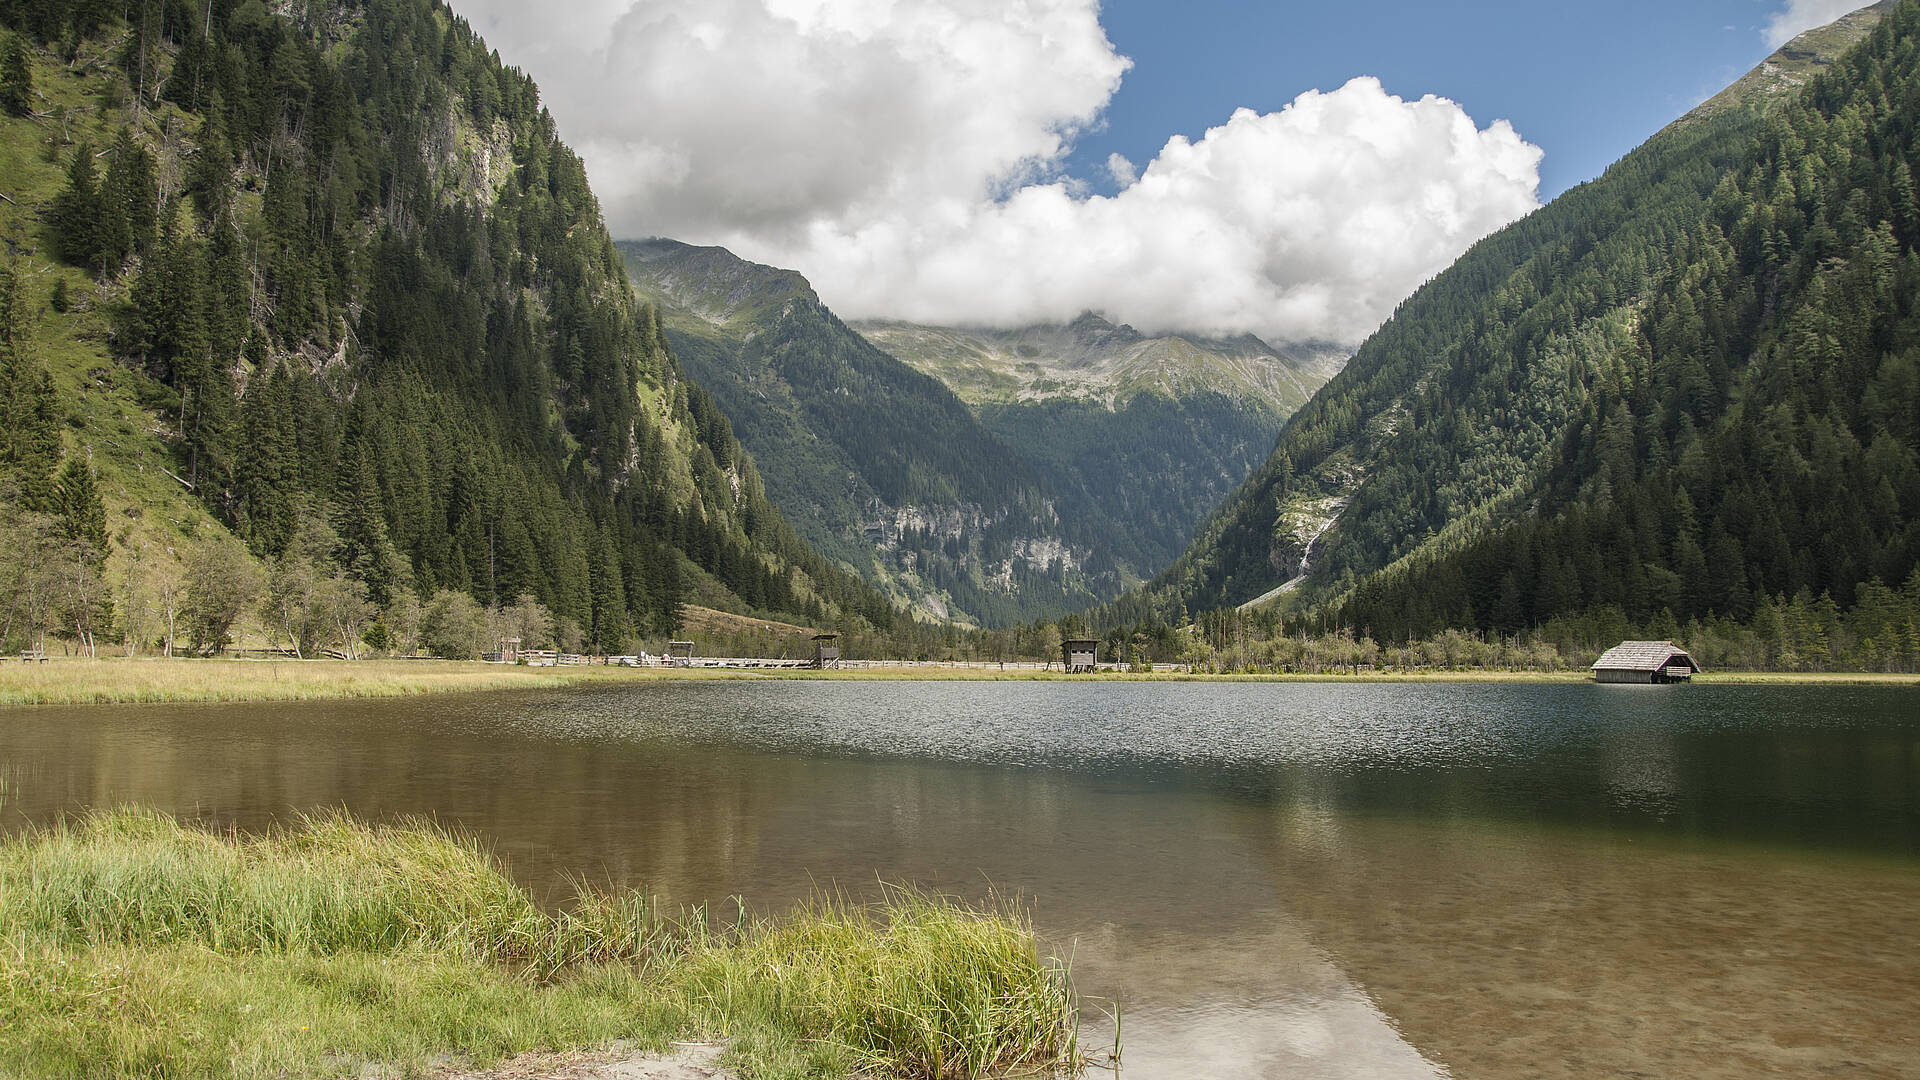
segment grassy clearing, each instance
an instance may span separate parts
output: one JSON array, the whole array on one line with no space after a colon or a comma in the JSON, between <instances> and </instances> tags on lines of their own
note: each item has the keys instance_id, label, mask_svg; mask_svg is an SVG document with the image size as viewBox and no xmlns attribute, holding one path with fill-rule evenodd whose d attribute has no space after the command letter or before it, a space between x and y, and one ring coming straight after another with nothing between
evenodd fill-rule
<instances>
[{"instance_id":1,"label":"grassy clearing","mask_svg":"<svg viewBox=\"0 0 1920 1080\"><path fill-rule=\"evenodd\" d=\"M642 670L600 667L535 668L452 661L254 661L155 659L54 660L44 664L0 663L0 705L91 704L300 700L405 696L466 691L557 688L597 682L685 677L720 674L652 669Z\"/></svg>"},{"instance_id":2,"label":"grassy clearing","mask_svg":"<svg viewBox=\"0 0 1920 1080\"><path fill-rule=\"evenodd\" d=\"M1369 672L1357 676L1328 674L1192 675L1174 672L1081 674L989 668L900 667L836 671L732 671L715 669L529 668L464 662L416 661L253 661L165 659L107 659L96 661L58 660L43 664L0 663L0 705L37 705L302 700L406 696L467 691L558 688L583 685L670 679L764 678L891 681L1352 682L1580 683L1591 680L1587 672L1432 671L1428 672ZM1698 678L1705 683L1920 685L1920 675L1893 674L1712 672Z\"/></svg>"},{"instance_id":3,"label":"grassy clearing","mask_svg":"<svg viewBox=\"0 0 1920 1080\"><path fill-rule=\"evenodd\" d=\"M43 664L0 663L0 706L272 701L412 696L452 692L552 688L665 679L735 679L739 678L876 681L1255 681L1503 681L1548 682L1581 681L1586 673L1435 672L1343 675L1189 675L1173 672L1082 675L988 667L909 666L838 671L756 671L603 667L533 668L450 661L250 661L146 658L142 659L56 660Z\"/></svg>"},{"instance_id":4,"label":"grassy clearing","mask_svg":"<svg viewBox=\"0 0 1920 1080\"><path fill-rule=\"evenodd\" d=\"M1744 685L1853 685L1913 686L1920 685L1920 674L1909 673L1833 672L1731 672L1707 672L1694 677L1695 682L1713 684Z\"/></svg>"},{"instance_id":5,"label":"grassy clearing","mask_svg":"<svg viewBox=\"0 0 1920 1080\"><path fill-rule=\"evenodd\" d=\"M1063 965L1039 958L1030 924L1010 911L979 911L902 890L877 908L821 899L785 917L718 928L699 910L668 916L642 894L586 890L562 912L539 909L474 842L422 824L375 828L335 814L255 838L211 833L151 811L123 809L0 842L0 1074L12 1077L314 1077L364 1074L417 1075L450 1060L481 1067L522 1052L596 1048L621 1039L656 1048L684 1036L729 1039L732 1063L748 1078L845 1077L857 1072L941 1079L1018 1071L1051 1076L1079 1071L1075 1001Z\"/></svg>"}]
</instances>

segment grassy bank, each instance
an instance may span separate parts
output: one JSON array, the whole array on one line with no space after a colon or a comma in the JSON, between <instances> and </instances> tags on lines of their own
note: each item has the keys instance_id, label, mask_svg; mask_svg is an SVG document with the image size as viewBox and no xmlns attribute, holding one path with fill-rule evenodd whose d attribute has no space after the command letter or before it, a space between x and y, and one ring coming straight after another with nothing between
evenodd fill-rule
<instances>
[{"instance_id":1,"label":"grassy bank","mask_svg":"<svg viewBox=\"0 0 1920 1080\"><path fill-rule=\"evenodd\" d=\"M0 705L153 703L219 701L275 701L406 696L467 691L556 688L610 680L685 677L695 673L598 667L538 668L451 661L254 661L144 658L91 660L61 659L42 664L10 661L0 666Z\"/></svg>"},{"instance_id":2,"label":"grassy bank","mask_svg":"<svg viewBox=\"0 0 1920 1080\"><path fill-rule=\"evenodd\" d=\"M788 916L717 928L699 911L669 917L639 893L587 891L560 913L541 910L472 842L423 825L379 829L336 815L256 838L210 833L154 812L126 809L0 842L0 1075L12 1077L304 1077L417 1074L450 1061L481 1067L523 1051L587 1049L626 1039L657 1048L678 1037L725 1038L744 1077L969 1077L1007 1068L1054 1074L1076 1070L1075 1003L1062 966L1040 958L1025 920L901 892L878 908L819 901Z\"/></svg>"},{"instance_id":3,"label":"grassy bank","mask_svg":"<svg viewBox=\"0 0 1920 1080\"><path fill-rule=\"evenodd\" d=\"M1920 674L1905 673L1839 672L1708 672L1695 676L1694 681L1707 684L1748 685L1849 685L1920 686Z\"/></svg>"},{"instance_id":4,"label":"grassy bank","mask_svg":"<svg viewBox=\"0 0 1920 1080\"><path fill-rule=\"evenodd\" d=\"M1358 674L1303 674L1191 675L1174 672L1134 673L1105 672L1095 676L990 667L909 666L838 671L731 671L722 669L532 668L463 662L379 660L350 662L109 659L96 661L58 660L43 664L0 664L0 705L25 705L274 701L407 696L451 692L550 688L663 679L769 678L890 681L1081 681L1578 683L1591 679L1586 671L1543 672L1488 670L1371 671ZM1698 677L1703 683L1920 685L1920 674L1712 672Z\"/></svg>"}]
</instances>

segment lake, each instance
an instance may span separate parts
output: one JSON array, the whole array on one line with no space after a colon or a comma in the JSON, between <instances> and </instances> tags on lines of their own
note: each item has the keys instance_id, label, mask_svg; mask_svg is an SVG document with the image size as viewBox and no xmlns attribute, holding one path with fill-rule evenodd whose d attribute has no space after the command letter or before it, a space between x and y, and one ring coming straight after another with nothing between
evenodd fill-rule
<instances>
[{"instance_id":1,"label":"lake","mask_svg":"<svg viewBox=\"0 0 1920 1080\"><path fill-rule=\"evenodd\" d=\"M778 909L818 888L870 894L881 881L918 883L977 899L993 893L1022 897L1051 946L1071 954L1094 1042L1112 1034L1100 1006L1121 1011L1124 1078L1751 1076L1839 1072L1862 1077L1920 1077L1920 689L1846 686L832 682L741 680L366 702L0 709L0 774L9 790L0 822L11 828L86 807L133 801L243 828L332 805L377 819L423 814L482 834L530 888L556 899L578 878L645 886L673 902Z\"/></svg>"}]
</instances>

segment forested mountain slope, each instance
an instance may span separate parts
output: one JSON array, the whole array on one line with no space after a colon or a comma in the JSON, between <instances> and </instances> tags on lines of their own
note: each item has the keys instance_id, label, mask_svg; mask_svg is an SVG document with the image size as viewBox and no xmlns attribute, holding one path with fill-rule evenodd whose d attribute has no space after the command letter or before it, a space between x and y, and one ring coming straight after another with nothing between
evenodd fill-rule
<instances>
[{"instance_id":1,"label":"forested mountain slope","mask_svg":"<svg viewBox=\"0 0 1920 1080\"><path fill-rule=\"evenodd\" d=\"M33 577L31 559L9 561L7 634L14 643L47 630L149 639L155 611L194 617L193 637L214 648L241 612L212 612L206 595L175 602L179 575L223 564L282 600L284 635L355 649L373 623L388 623L368 641L418 630L420 600L505 605L529 596L591 648L621 650L645 632L671 629L683 598L822 621L891 621L886 599L811 553L767 500L754 466L711 399L682 375L655 314L635 302L578 158L561 143L532 83L490 51L445 5L427 0L369 0L270 7L255 0L107 4L86 0L0 4L8 35L0 65L0 159L9 186L0 221L9 245L0 367L6 524L11 540L77 552L81 585ZM331 597L333 629L314 626L315 589Z\"/></svg>"},{"instance_id":2,"label":"forested mountain slope","mask_svg":"<svg viewBox=\"0 0 1920 1080\"><path fill-rule=\"evenodd\" d=\"M1029 432L987 428L944 383L907 365L842 324L798 273L747 262L722 249L653 240L620 243L636 288L660 307L672 348L734 423L762 470L770 496L809 543L928 613L997 625L1087 607L1143 579L1175 554L1165 541L1142 544L1141 534L1157 535L1147 506L1110 506L1092 498L1077 477L1012 448ZM1158 482L1200 488L1192 478L1209 472L1199 463L1174 459L1127 463L1108 453L1085 462L1140 491ZM1250 458L1219 493L1269 448L1276 423L1243 452ZM1182 423L1199 419L1155 414L1154 423ZM1035 415L1028 424L1054 423L1056 417Z\"/></svg>"},{"instance_id":3,"label":"forested mountain slope","mask_svg":"<svg viewBox=\"0 0 1920 1080\"><path fill-rule=\"evenodd\" d=\"M1216 608L1257 598L1307 567L1303 597L1342 600L1346 623L1389 639L1454 626L1509 630L1590 608L1743 618L1758 597L1809 590L1850 606L1864 581L1900 581L1914 570L1920 491L1914 310L1920 219L1914 200L1920 11L1910 2L1801 39L1782 51L1831 61L1805 91L1728 99L1665 130L1603 175L1481 243L1407 302L1287 427L1271 460L1201 529L1189 551L1147 590L1108 611L1110 619ZM1865 45L1834 57L1877 23Z\"/></svg>"},{"instance_id":4,"label":"forested mountain slope","mask_svg":"<svg viewBox=\"0 0 1920 1080\"><path fill-rule=\"evenodd\" d=\"M1349 353L1331 345L1271 346L1250 334L1226 341L1176 334L1149 336L1089 313L1067 324L1004 330L923 326L892 321L860 321L854 328L878 346L954 389L981 421L1031 465L1068 506L1099 522L1120 560L1145 576L1164 568L1178 556L1194 529L1269 454L1282 423L1343 365Z\"/></svg>"},{"instance_id":5,"label":"forested mountain slope","mask_svg":"<svg viewBox=\"0 0 1920 1080\"><path fill-rule=\"evenodd\" d=\"M1533 511L1454 550L1419 558L1366 581L1345 605L1347 616L1399 635L1458 620L1505 631L1585 608L1747 620L1767 598L1803 594L1845 609L1890 604L1889 590L1920 571L1920 210L1913 175L1920 154L1920 4L1890 10L1878 31L1767 120L1747 161L1718 184L1700 221L1681 237L1667 269L1655 280L1622 353L1597 373L1537 479ZM1868 629L1882 648L1915 636L1911 625Z\"/></svg>"}]
</instances>

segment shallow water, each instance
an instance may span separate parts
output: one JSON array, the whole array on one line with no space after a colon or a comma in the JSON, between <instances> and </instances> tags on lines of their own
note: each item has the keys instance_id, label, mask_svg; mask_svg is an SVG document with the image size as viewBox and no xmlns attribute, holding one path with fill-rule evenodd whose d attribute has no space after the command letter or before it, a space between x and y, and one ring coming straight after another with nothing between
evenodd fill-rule
<instances>
[{"instance_id":1,"label":"shallow water","mask_svg":"<svg viewBox=\"0 0 1920 1080\"><path fill-rule=\"evenodd\" d=\"M1048 941L1073 954L1077 985L1122 1010L1125 1078L1416 1077L1920 1075L1920 690L1880 687L754 682L660 684L384 702L0 710L0 773L12 793L0 819L11 824L128 800L241 826L340 804L377 819L422 813L481 832L536 891L558 897L576 876L647 886L674 902L779 907L818 887L868 892L878 880L916 882L975 897L994 890L1027 898Z\"/></svg>"}]
</instances>

